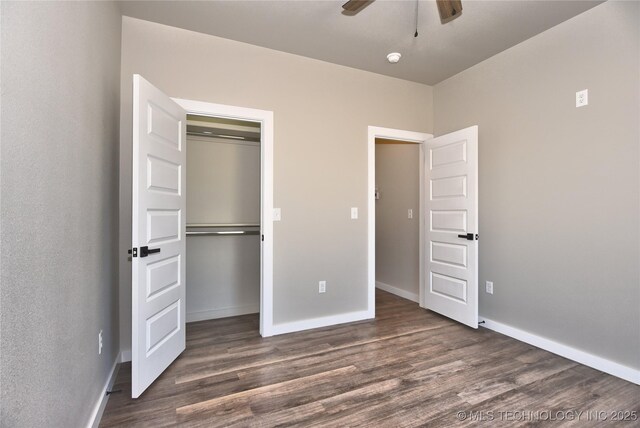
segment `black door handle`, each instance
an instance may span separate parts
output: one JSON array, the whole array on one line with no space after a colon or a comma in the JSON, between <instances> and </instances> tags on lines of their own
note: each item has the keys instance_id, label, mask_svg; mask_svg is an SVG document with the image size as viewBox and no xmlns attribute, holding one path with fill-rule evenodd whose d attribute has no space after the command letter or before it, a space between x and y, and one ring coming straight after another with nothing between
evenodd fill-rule
<instances>
[{"instance_id":1,"label":"black door handle","mask_svg":"<svg viewBox=\"0 0 640 428\"><path fill-rule=\"evenodd\" d=\"M148 246L142 246L144 247L140 247L140 257L146 257L150 254L154 253L158 253L162 250L159 248L157 248L149 249Z\"/></svg>"},{"instance_id":2,"label":"black door handle","mask_svg":"<svg viewBox=\"0 0 640 428\"><path fill-rule=\"evenodd\" d=\"M469 240L477 240L478 238L478 234L468 233L466 234L459 234L458 237L461 238Z\"/></svg>"}]
</instances>

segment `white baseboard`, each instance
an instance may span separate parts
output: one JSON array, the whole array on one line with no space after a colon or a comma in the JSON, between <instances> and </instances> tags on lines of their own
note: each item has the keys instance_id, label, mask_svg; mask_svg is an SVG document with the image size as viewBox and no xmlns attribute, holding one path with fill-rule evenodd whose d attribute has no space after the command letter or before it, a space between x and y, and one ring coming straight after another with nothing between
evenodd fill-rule
<instances>
[{"instance_id":1,"label":"white baseboard","mask_svg":"<svg viewBox=\"0 0 640 428\"><path fill-rule=\"evenodd\" d=\"M98 427L109 397L107 391L111 390L116 379L118 370L118 365L121 360L121 353L116 358L110 372L106 382L96 403L95 404L87 425L88 428L96 428Z\"/></svg>"},{"instance_id":2,"label":"white baseboard","mask_svg":"<svg viewBox=\"0 0 640 428\"><path fill-rule=\"evenodd\" d=\"M377 281L376 282L376 288L383 290L403 298L410 300L414 302L419 303L419 295L391 285Z\"/></svg>"},{"instance_id":3,"label":"white baseboard","mask_svg":"<svg viewBox=\"0 0 640 428\"><path fill-rule=\"evenodd\" d=\"M129 362L131 361L132 357L132 353L131 349L125 349L127 350L122 350L120 354L120 363Z\"/></svg>"},{"instance_id":4,"label":"white baseboard","mask_svg":"<svg viewBox=\"0 0 640 428\"><path fill-rule=\"evenodd\" d=\"M289 333L323 327L369 319L373 319L375 316L367 310L330 316L308 319L304 320L273 325L271 330L269 336Z\"/></svg>"},{"instance_id":5,"label":"white baseboard","mask_svg":"<svg viewBox=\"0 0 640 428\"><path fill-rule=\"evenodd\" d=\"M254 304L240 306L228 307L211 310L186 313L186 321L187 323L228 317L242 315L257 313L259 312L260 305L259 302Z\"/></svg>"},{"instance_id":6,"label":"white baseboard","mask_svg":"<svg viewBox=\"0 0 640 428\"><path fill-rule=\"evenodd\" d=\"M542 337L480 316L480 320L485 322L481 326L513 338L545 350L574 361L628 381L640 385L640 370L629 367L589 353L585 351Z\"/></svg>"}]
</instances>

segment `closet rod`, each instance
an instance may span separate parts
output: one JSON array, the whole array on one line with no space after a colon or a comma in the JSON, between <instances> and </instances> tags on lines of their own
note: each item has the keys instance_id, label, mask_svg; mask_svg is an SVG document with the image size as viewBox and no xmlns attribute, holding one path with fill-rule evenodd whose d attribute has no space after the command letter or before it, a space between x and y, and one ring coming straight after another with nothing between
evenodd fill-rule
<instances>
[{"instance_id":1,"label":"closet rod","mask_svg":"<svg viewBox=\"0 0 640 428\"><path fill-rule=\"evenodd\" d=\"M258 231L201 231L187 231L186 234L188 236L209 236L207 235L214 236L225 236L246 235L258 235L261 233Z\"/></svg>"},{"instance_id":2,"label":"closet rod","mask_svg":"<svg viewBox=\"0 0 640 428\"><path fill-rule=\"evenodd\" d=\"M192 227L194 228L199 227L217 228L228 227L260 227L260 224L252 224L236 223L230 224L210 223L201 223L197 224L186 224L187 228Z\"/></svg>"}]
</instances>

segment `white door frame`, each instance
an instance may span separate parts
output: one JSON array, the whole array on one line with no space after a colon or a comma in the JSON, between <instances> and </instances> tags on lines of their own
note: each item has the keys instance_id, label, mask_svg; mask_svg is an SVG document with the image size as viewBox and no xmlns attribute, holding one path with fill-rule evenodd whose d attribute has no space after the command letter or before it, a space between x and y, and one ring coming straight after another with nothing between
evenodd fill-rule
<instances>
[{"instance_id":1,"label":"white door frame","mask_svg":"<svg viewBox=\"0 0 640 428\"><path fill-rule=\"evenodd\" d=\"M420 150L419 219L419 305L424 308L424 248L425 242L424 235L426 214L424 194L425 190L424 183L424 163L425 155L424 146L427 140L433 138L432 134L379 127L368 126L368 193L367 197L368 213L368 314L371 318L375 318L375 139L380 138L410 142L419 144Z\"/></svg>"},{"instance_id":2,"label":"white door frame","mask_svg":"<svg viewBox=\"0 0 640 428\"><path fill-rule=\"evenodd\" d=\"M254 109L174 98L173 100L186 110L188 114L211 116L257 122L261 122L261 235L263 236L261 256L261 286L260 309L260 333L262 337L273 336L273 224L272 220L273 208L273 175L274 143L274 116L272 111Z\"/></svg>"}]
</instances>

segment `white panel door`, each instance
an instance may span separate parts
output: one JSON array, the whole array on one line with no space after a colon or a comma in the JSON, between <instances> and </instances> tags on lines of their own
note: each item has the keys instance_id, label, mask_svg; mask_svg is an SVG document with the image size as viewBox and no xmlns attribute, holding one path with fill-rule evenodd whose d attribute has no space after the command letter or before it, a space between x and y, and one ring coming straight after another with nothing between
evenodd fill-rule
<instances>
[{"instance_id":1,"label":"white panel door","mask_svg":"<svg viewBox=\"0 0 640 428\"><path fill-rule=\"evenodd\" d=\"M425 291L423 304L426 308L477 329L478 317L478 143L478 127L474 126L429 140L426 144L425 175L426 183L426 240L427 250Z\"/></svg>"},{"instance_id":2,"label":"white panel door","mask_svg":"<svg viewBox=\"0 0 640 428\"><path fill-rule=\"evenodd\" d=\"M132 397L137 398L176 358L185 348L185 256L186 186L186 112L172 100L140 76L134 75L133 107L132 250Z\"/></svg>"}]
</instances>

